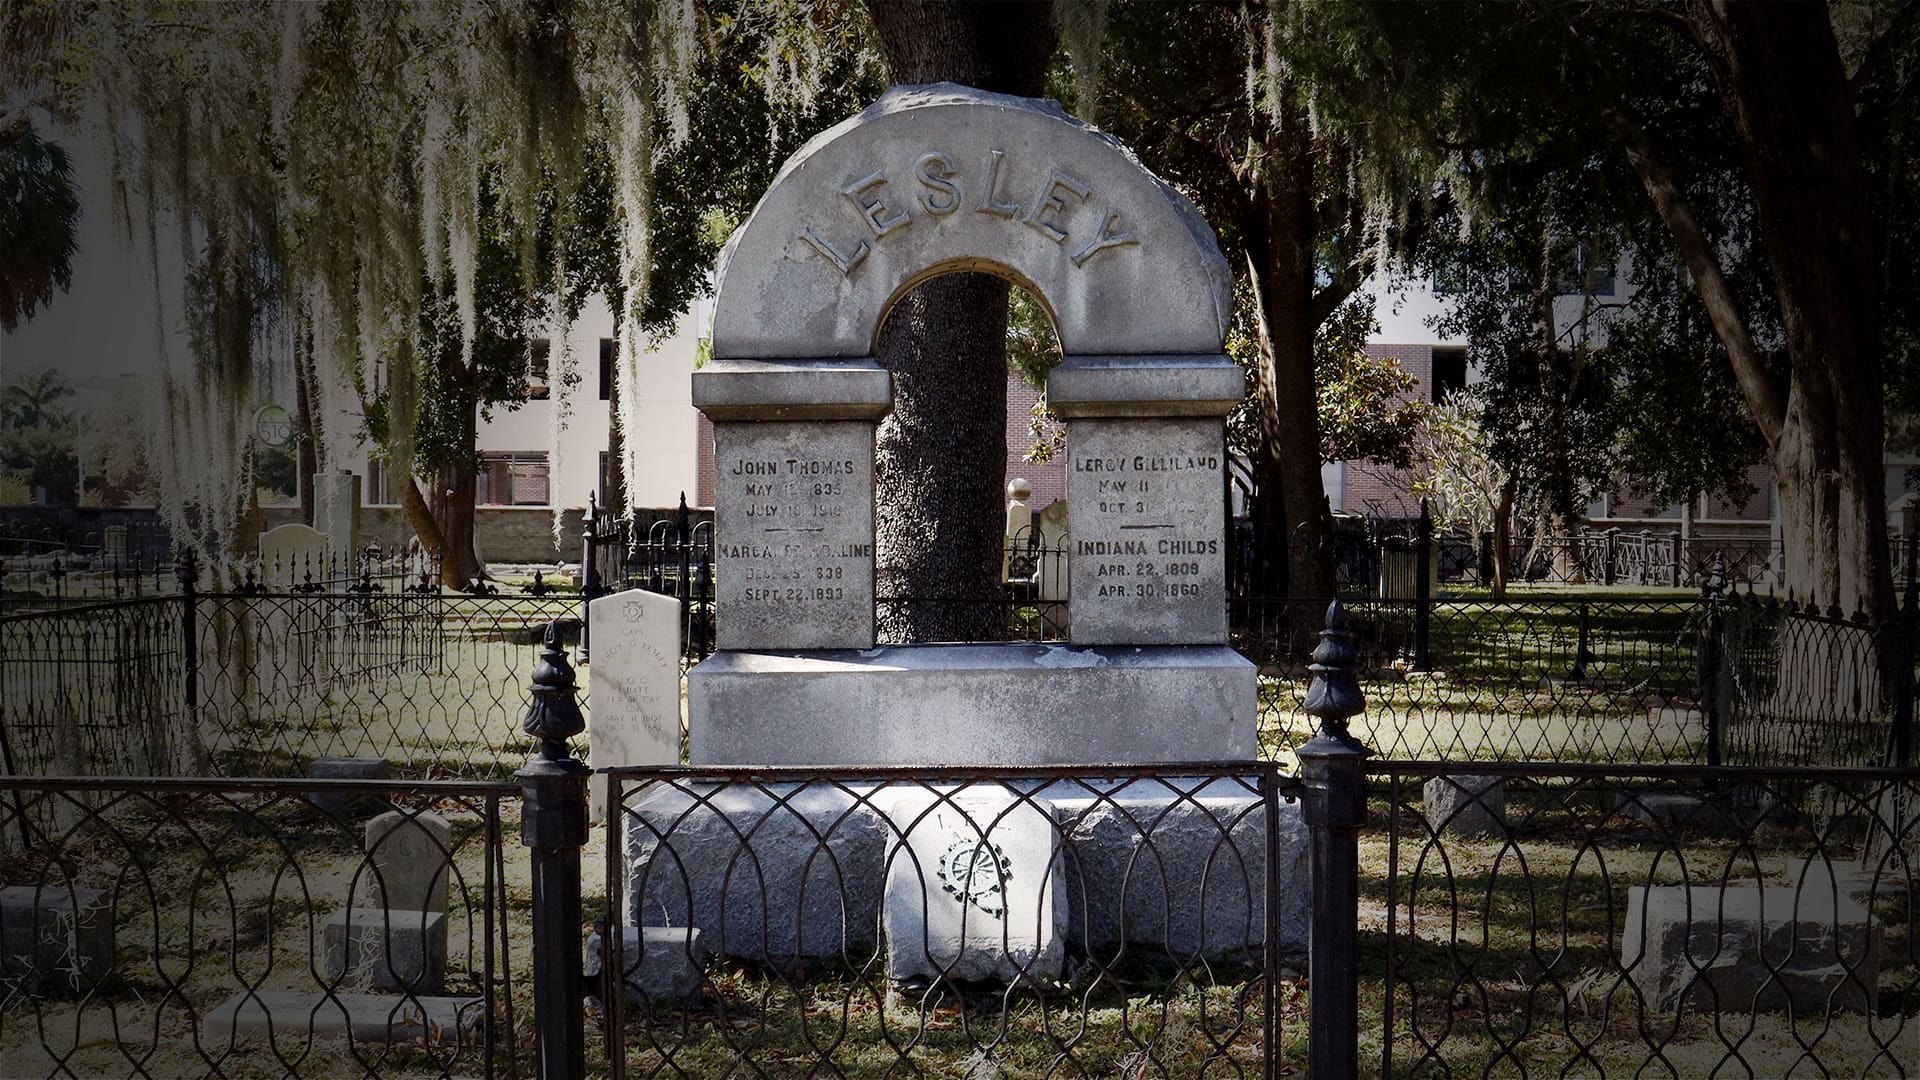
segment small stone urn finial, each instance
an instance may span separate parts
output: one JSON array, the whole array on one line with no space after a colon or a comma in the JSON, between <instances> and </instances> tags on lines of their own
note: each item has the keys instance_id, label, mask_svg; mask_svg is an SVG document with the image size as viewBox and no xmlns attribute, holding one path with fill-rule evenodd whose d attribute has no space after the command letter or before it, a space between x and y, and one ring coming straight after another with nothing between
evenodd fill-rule
<instances>
[{"instance_id":1,"label":"small stone urn finial","mask_svg":"<svg viewBox=\"0 0 1920 1080\"><path fill-rule=\"evenodd\" d=\"M532 700L523 725L526 733L540 740L539 756L549 760L563 760L571 757L566 741L585 730L585 722L576 699L577 687L574 671L560 642L560 624L556 621L547 624L543 640L543 648L532 674Z\"/></svg>"}]
</instances>

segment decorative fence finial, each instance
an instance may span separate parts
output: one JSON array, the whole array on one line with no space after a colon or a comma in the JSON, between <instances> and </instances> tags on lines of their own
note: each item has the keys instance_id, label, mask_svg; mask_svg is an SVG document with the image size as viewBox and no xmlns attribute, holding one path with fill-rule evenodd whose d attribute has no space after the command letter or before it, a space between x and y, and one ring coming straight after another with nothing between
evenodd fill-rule
<instances>
[{"instance_id":1,"label":"decorative fence finial","mask_svg":"<svg viewBox=\"0 0 1920 1080\"><path fill-rule=\"evenodd\" d=\"M1703 578L1700 586L1703 599L1715 599L1724 591L1727 581L1727 564L1723 551L1716 551L1710 565L1709 571Z\"/></svg>"},{"instance_id":2,"label":"decorative fence finial","mask_svg":"<svg viewBox=\"0 0 1920 1080\"><path fill-rule=\"evenodd\" d=\"M1357 652L1347 612L1340 600L1336 599L1327 607L1324 630L1320 631L1320 642L1314 650L1309 667L1313 677L1303 706L1305 712L1319 719L1322 733L1348 739L1348 722L1364 710L1364 696L1358 684L1356 673Z\"/></svg>"},{"instance_id":3,"label":"decorative fence finial","mask_svg":"<svg viewBox=\"0 0 1920 1080\"><path fill-rule=\"evenodd\" d=\"M577 687L574 671L560 642L560 623L556 621L549 623L545 631L540 658L532 673L532 700L523 725L525 732L541 741L539 755L549 760L565 760L571 757L566 741L585 730L585 721L576 699Z\"/></svg>"}]
</instances>

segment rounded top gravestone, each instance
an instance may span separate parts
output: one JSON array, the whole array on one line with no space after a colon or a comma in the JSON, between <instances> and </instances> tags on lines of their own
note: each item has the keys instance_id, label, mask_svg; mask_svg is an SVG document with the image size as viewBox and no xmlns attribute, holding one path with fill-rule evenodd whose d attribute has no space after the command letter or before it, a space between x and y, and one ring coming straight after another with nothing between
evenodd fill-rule
<instances>
[{"instance_id":1,"label":"rounded top gravestone","mask_svg":"<svg viewBox=\"0 0 1920 1080\"><path fill-rule=\"evenodd\" d=\"M878 331L892 305L919 283L942 273L977 270L1012 279L1047 306L1066 355L1218 354L1231 313L1231 274L1211 229L1188 200L1145 168L1111 137L1070 117L1051 101L1007 96L946 83L891 88L869 109L815 138L791 158L721 257L711 346L716 360L862 358L873 354Z\"/></svg>"}]
</instances>

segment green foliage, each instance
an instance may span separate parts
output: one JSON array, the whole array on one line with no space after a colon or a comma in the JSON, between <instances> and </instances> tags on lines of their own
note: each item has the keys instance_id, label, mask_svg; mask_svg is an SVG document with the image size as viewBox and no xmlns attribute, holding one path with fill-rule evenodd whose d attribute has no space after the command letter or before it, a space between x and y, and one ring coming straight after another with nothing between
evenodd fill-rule
<instances>
[{"instance_id":1,"label":"green foliage","mask_svg":"<svg viewBox=\"0 0 1920 1080\"><path fill-rule=\"evenodd\" d=\"M1321 431L1320 461L1364 461L1404 468L1412 466L1411 443L1428 405L1414 396L1419 381L1392 358L1370 356L1365 349L1367 337L1378 330L1373 296L1356 294L1323 322L1316 334L1314 352L1318 419Z\"/></svg>"},{"instance_id":2,"label":"green foliage","mask_svg":"<svg viewBox=\"0 0 1920 1080\"><path fill-rule=\"evenodd\" d=\"M1373 296L1361 293L1342 304L1319 327L1314 340L1316 403L1321 436L1319 462L1346 460L1406 467L1412 464L1412 444L1427 406L1413 395L1418 381L1393 358L1367 355L1366 339L1378 329ZM1235 317L1226 340L1226 353L1250 372L1248 394L1227 418L1228 443L1233 452L1246 456L1258 455L1262 437L1258 424L1259 392L1253 376L1259 356L1248 286L1243 281L1237 285Z\"/></svg>"},{"instance_id":3,"label":"green foliage","mask_svg":"<svg viewBox=\"0 0 1920 1080\"><path fill-rule=\"evenodd\" d=\"M0 469L13 485L25 489L44 488L49 502L68 505L76 500L80 470L76 450L76 425L72 416L58 404L74 393L63 374L50 370L14 375L0 391Z\"/></svg>"},{"instance_id":4,"label":"green foliage","mask_svg":"<svg viewBox=\"0 0 1920 1080\"><path fill-rule=\"evenodd\" d=\"M298 467L297 456L290 447L260 447L255 454L255 481L260 490L284 497L297 497L299 490Z\"/></svg>"},{"instance_id":5,"label":"green foliage","mask_svg":"<svg viewBox=\"0 0 1920 1080\"><path fill-rule=\"evenodd\" d=\"M71 264L77 248L76 231L80 208L69 156L63 146L45 141L31 130L9 145L0 145L0 328L13 331L22 320L32 317L37 307L51 302L56 289L64 291L71 287Z\"/></svg>"},{"instance_id":6,"label":"green foliage","mask_svg":"<svg viewBox=\"0 0 1920 1080\"><path fill-rule=\"evenodd\" d=\"M1436 529L1465 528L1474 533L1494 531L1502 489L1510 473L1491 455L1481 421L1484 405L1473 392L1457 391L1424 411L1411 444L1418 474L1412 492L1428 501Z\"/></svg>"},{"instance_id":7,"label":"green foliage","mask_svg":"<svg viewBox=\"0 0 1920 1080\"><path fill-rule=\"evenodd\" d=\"M1702 58L1655 22L1600 16L1580 27L1605 43L1607 61L1546 65L1567 35L1567 8L1502 9L1462 6L1378 9L1404 70L1466 52L1486 62L1445 66L1435 90L1455 107L1422 117L1436 141L1480 148L1459 158L1448 182L1458 197L1442 211L1418 264L1455 308L1434 329L1469 341L1469 362L1482 375L1480 423L1492 458L1518 478L1523 502L1571 516L1601 492L1630 487L1663 503L1705 491L1741 492L1747 467L1765 452L1722 346L1636 173L1594 117L1622 99L1645 111L1650 131L1686 150L1674 156L1757 339L1777 341L1781 332L1766 255L1709 72ZM1623 265L1612 295L1594 295L1589 287Z\"/></svg>"}]
</instances>

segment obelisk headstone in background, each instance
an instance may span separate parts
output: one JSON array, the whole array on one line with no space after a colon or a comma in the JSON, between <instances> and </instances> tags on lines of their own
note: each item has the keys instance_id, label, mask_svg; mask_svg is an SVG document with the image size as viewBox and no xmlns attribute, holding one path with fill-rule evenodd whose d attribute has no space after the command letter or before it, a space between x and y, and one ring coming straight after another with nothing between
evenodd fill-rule
<instances>
[{"instance_id":1,"label":"obelisk headstone in background","mask_svg":"<svg viewBox=\"0 0 1920 1080\"><path fill-rule=\"evenodd\" d=\"M349 470L315 473L312 478L315 495L315 528L324 535L328 551L344 572L351 572L357 549L359 526L360 478Z\"/></svg>"},{"instance_id":2,"label":"obelisk headstone in background","mask_svg":"<svg viewBox=\"0 0 1920 1080\"><path fill-rule=\"evenodd\" d=\"M589 664L589 729L587 735L591 762L596 769L618 765L679 764L681 757L680 600L643 590L631 590L600 597L589 603L588 616L592 655ZM603 820L607 793L606 779L596 774L591 785L591 813L594 820Z\"/></svg>"}]
</instances>

